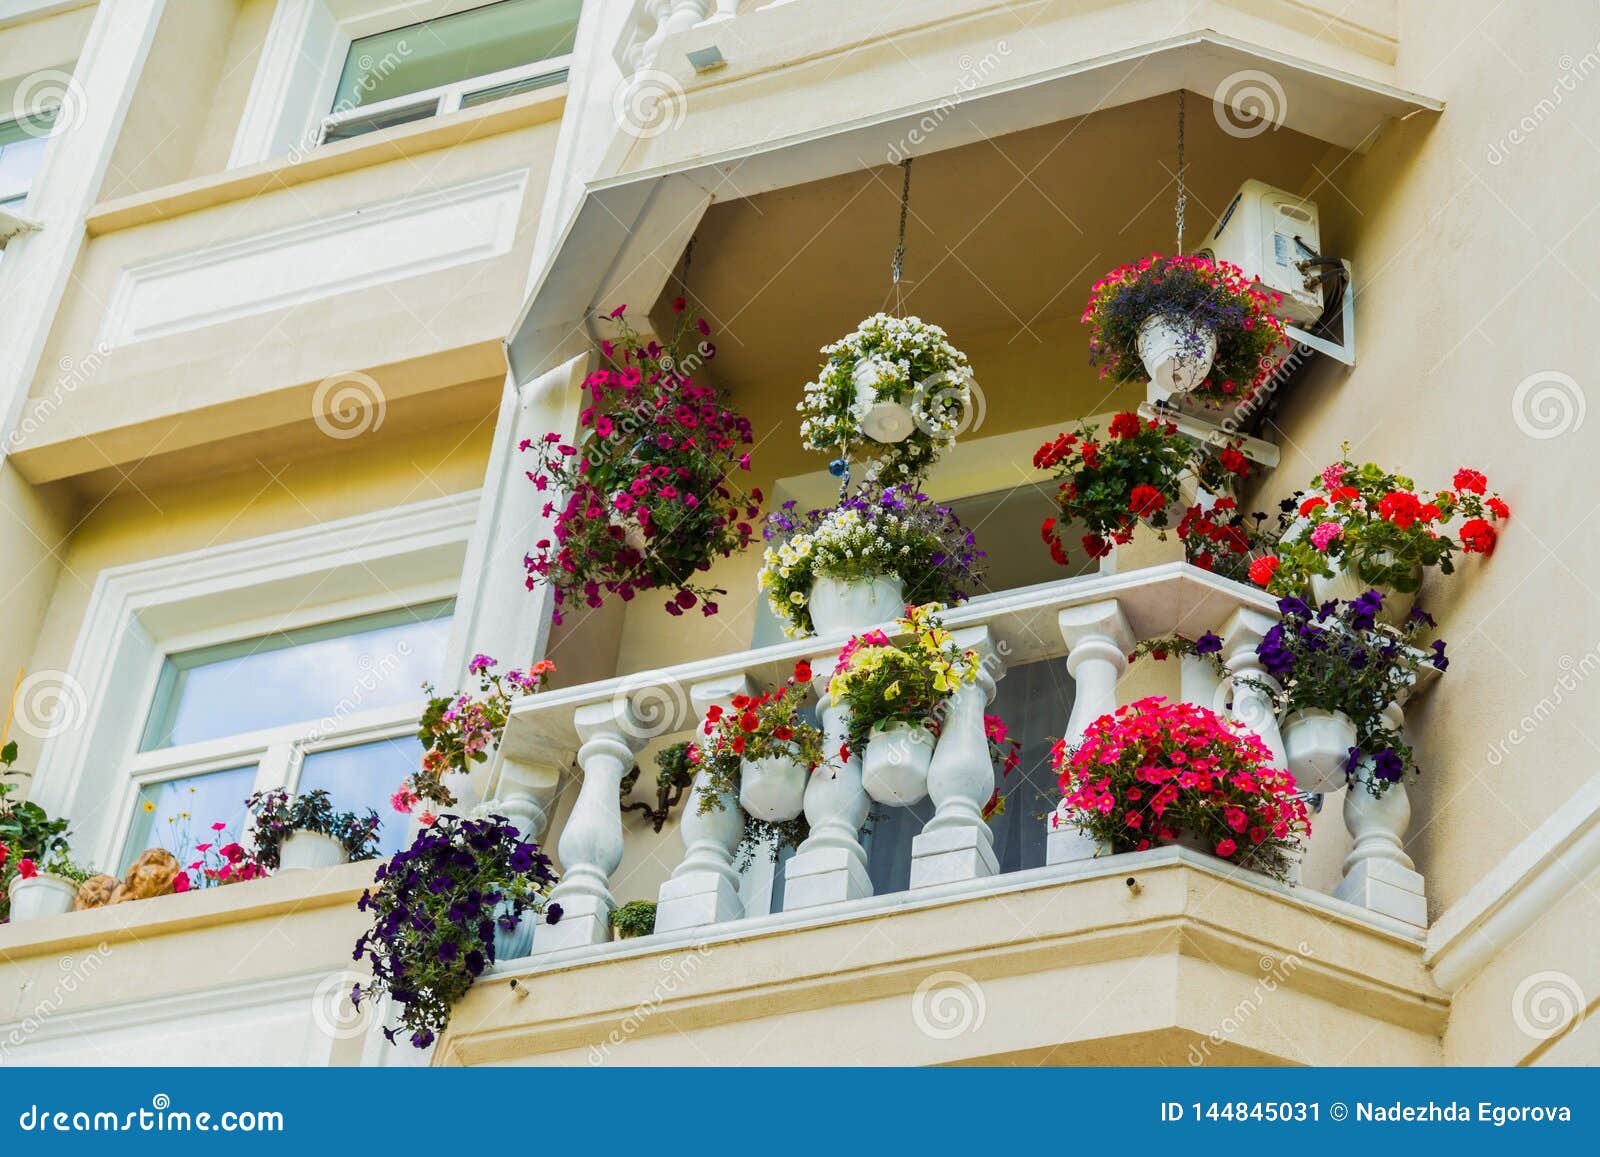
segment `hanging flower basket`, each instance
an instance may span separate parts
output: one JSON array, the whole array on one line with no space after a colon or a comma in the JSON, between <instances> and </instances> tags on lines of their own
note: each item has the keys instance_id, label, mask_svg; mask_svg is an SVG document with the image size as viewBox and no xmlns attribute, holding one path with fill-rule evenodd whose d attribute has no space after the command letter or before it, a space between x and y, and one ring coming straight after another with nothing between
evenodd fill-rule
<instances>
[{"instance_id":1,"label":"hanging flower basket","mask_svg":"<svg viewBox=\"0 0 1600 1157\"><path fill-rule=\"evenodd\" d=\"M841 459L860 457L868 462L868 478L885 485L901 485L921 479L970 420L973 382L967 357L952 345L942 329L914 317L900 318L879 312L863 321L854 333L820 351L828 358L815 381L808 383L800 405L802 442L807 448Z\"/></svg>"},{"instance_id":2,"label":"hanging flower basket","mask_svg":"<svg viewBox=\"0 0 1600 1157\"><path fill-rule=\"evenodd\" d=\"M963 600L982 576L984 554L950 508L933 504L925 495L902 488L862 488L834 508L797 515L792 501L770 515L763 533L769 542L757 583L790 637L855 630L897 618L907 604Z\"/></svg>"},{"instance_id":3,"label":"hanging flower basket","mask_svg":"<svg viewBox=\"0 0 1600 1157\"><path fill-rule=\"evenodd\" d=\"M715 346L703 340L692 357L681 357L675 348L641 342L620 308L609 316L620 333L601 347L611 365L592 374L583 383L590 403L579 413L579 436L570 440L555 432L521 446L535 458L527 477L550 496L541 513L554 521L552 536L539 539L526 559L529 586L547 583L555 593L554 622L561 623L564 609L576 600L597 608L608 594L628 601L641 591L670 590L665 609L675 616L697 606L708 616L718 612L713 596L724 593L698 579L714 562L750 546L764 496L734 480L750 467L748 448L754 441L749 419L724 405L715 390L695 383L689 370L715 355Z\"/></svg>"},{"instance_id":4,"label":"hanging flower basket","mask_svg":"<svg viewBox=\"0 0 1600 1157\"><path fill-rule=\"evenodd\" d=\"M862 759L862 784L868 796L877 802L902 807L919 802L928 795L928 778L937 738L927 727L903 720L878 723L870 730Z\"/></svg>"},{"instance_id":5,"label":"hanging flower basket","mask_svg":"<svg viewBox=\"0 0 1600 1157\"><path fill-rule=\"evenodd\" d=\"M1277 370L1290 348L1281 319L1272 311L1281 297L1248 280L1238 266L1201 257L1155 255L1117 269L1095 282L1081 321L1091 326L1090 359L1104 377L1117 382L1151 381L1160 397L1179 395L1233 407L1249 401Z\"/></svg>"}]
</instances>

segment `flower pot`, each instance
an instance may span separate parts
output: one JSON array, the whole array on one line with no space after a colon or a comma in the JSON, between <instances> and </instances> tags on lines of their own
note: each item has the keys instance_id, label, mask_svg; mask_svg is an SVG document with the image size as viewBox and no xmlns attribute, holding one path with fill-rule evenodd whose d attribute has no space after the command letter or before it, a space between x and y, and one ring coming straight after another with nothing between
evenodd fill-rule
<instances>
[{"instance_id":1,"label":"flower pot","mask_svg":"<svg viewBox=\"0 0 1600 1157\"><path fill-rule=\"evenodd\" d=\"M879 382L895 379L897 371L890 363L878 358L867 358L857 363L852 373L856 396L853 410L862 431L868 438L881 443L890 444L902 442L915 430L915 421L909 407L901 402L881 397L879 393Z\"/></svg>"},{"instance_id":2,"label":"flower pot","mask_svg":"<svg viewBox=\"0 0 1600 1157\"><path fill-rule=\"evenodd\" d=\"M1216 353L1216 335L1180 315L1168 314L1151 314L1141 326L1137 340L1137 350L1153 385L1172 394L1184 394L1204 383Z\"/></svg>"},{"instance_id":3,"label":"flower pot","mask_svg":"<svg viewBox=\"0 0 1600 1157\"><path fill-rule=\"evenodd\" d=\"M927 728L904 722L874 725L862 757L862 774L863 786L868 796L878 802L891 805L906 805L918 802L927 796L929 769L935 746L935 738Z\"/></svg>"},{"instance_id":4,"label":"flower pot","mask_svg":"<svg viewBox=\"0 0 1600 1157\"><path fill-rule=\"evenodd\" d=\"M648 539L637 517L630 515L625 516L613 513L608 520L609 524L622 530L625 544L641 552L645 551L648 545Z\"/></svg>"},{"instance_id":5,"label":"flower pot","mask_svg":"<svg viewBox=\"0 0 1600 1157\"><path fill-rule=\"evenodd\" d=\"M905 610L903 581L898 575L881 575L863 579L842 580L820 577L813 582L808 603L815 633L819 635L851 633L898 618Z\"/></svg>"},{"instance_id":6,"label":"flower pot","mask_svg":"<svg viewBox=\"0 0 1600 1157\"><path fill-rule=\"evenodd\" d=\"M71 912L78 886L70 880L53 874L41 873L31 878L15 877L9 886L10 913L9 920L13 923Z\"/></svg>"},{"instance_id":7,"label":"flower pot","mask_svg":"<svg viewBox=\"0 0 1600 1157\"><path fill-rule=\"evenodd\" d=\"M1345 601L1353 600L1371 589L1378 589L1383 596L1383 604L1378 616L1379 621L1398 626L1406 617L1416 602L1416 591L1401 592L1386 586L1367 583L1352 569L1339 569L1331 578L1313 574L1310 581L1313 599L1318 604L1334 599ZM1383 555L1376 558L1381 564ZM1420 582L1420 567L1417 576Z\"/></svg>"},{"instance_id":8,"label":"flower pot","mask_svg":"<svg viewBox=\"0 0 1600 1157\"><path fill-rule=\"evenodd\" d=\"M1349 750L1356 745L1356 726L1345 713L1312 709L1294 712L1285 723L1282 732L1289 767L1300 791L1311 793L1332 793L1345 785Z\"/></svg>"},{"instance_id":9,"label":"flower pot","mask_svg":"<svg viewBox=\"0 0 1600 1157\"><path fill-rule=\"evenodd\" d=\"M509 902L503 901L495 907L494 951L497 962L521 958L531 954L533 934L533 921L527 913L519 917L515 928L509 931L502 928L498 922L499 917L509 912L511 908Z\"/></svg>"},{"instance_id":10,"label":"flower pot","mask_svg":"<svg viewBox=\"0 0 1600 1157\"><path fill-rule=\"evenodd\" d=\"M297 829L284 838L280 848L279 864L280 870L288 870L306 868L326 868L347 862L348 854L343 844L327 834Z\"/></svg>"},{"instance_id":11,"label":"flower pot","mask_svg":"<svg viewBox=\"0 0 1600 1157\"><path fill-rule=\"evenodd\" d=\"M807 781L807 768L792 755L771 755L759 759L741 760L739 801L742 809L755 818L771 822L784 822L796 818L802 812Z\"/></svg>"}]
</instances>

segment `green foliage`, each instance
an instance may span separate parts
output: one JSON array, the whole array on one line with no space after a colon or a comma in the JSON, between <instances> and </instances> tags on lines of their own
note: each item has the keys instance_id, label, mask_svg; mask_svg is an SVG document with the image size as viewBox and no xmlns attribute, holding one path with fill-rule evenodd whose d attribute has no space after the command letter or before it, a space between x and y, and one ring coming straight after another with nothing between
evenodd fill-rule
<instances>
[{"instance_id":1,"label":"green foliage","mask_svg":"<svg viewBox=\"0 0 1600 1157\"><path fill-rule=\"evenodd\" d=\"M610 924L624 938L647 936L654 933L657 909L656 902L645 900L634 900L611 911L609 918Z\"/></svg>"}]
</instances>

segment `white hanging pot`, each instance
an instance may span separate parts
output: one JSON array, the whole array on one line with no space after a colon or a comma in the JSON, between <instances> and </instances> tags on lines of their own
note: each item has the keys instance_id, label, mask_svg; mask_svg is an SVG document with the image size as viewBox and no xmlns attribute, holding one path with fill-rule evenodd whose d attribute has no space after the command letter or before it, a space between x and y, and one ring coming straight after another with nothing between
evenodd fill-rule
<instances>
[{"instance_id":1,"label":"white hanging pot","mask_svg":"<svg viewBox=\"0 0 1600 1157\"><path fill-rule=\"evenodd\" d=\"M1137 340L1137 349L1152 383L1169 394L1184 394L1196 388L1205 381L1216 353L1216 338L1213 332L1197 325L1180 314L1151 314L1141 326Z\"/></svg>"},{"instance_id":2,"label":"white hanging pot","mask_svg":"<svg viewBox=\"0 0 1600 1157\"><path fill-rule=\"evenodd\" d=\"M623 541L629 546L643 553L649 543L642 526L634 515L622 515L614 513L608 519L610 525L620 528L623 533Z\"/></svg>"},{"instance_id":3,"label":"white hanging pot","mask_svg":"<svg viewBox=\"0 0 1600 1157\"><path fill-rule=\"evenodd\" d=\"M802 812L807 781L807 768L793 755L772 755L753 760L741 759L739 800L742 810L755 818L770 822L784 822L795 818Z\"/></svg>"},{"instance_id":4,"label":"white hanging pot","mask_svg":"<svg viewBox=\"0 0 1600 1157\"><path fill-rule=\"evenodd\" d=\"M885 371L893 368L875 357L858 361L852 373L852 379L856 392L854 410L862 432L869 438L880 443L890 444L902 442L914 431L915 423L910 408L903 403L880 396L879 383L887 376Z\"/></svg>"},{"instance_id":5,"label":"white hanging pot","mask_svg":"<svg viewBox=\"0 0 1600 1157\"><path fill-rule=\"evenodd\" d=\"M1345 786L1349 750L1356 745L1356 730L1353 721L1343 712L1309 709L1293 713L1284 723L1282 734L1289 767L1301 792L1330 794Z\"/></svg>"},{"instance_id":6,"label":"white hanging pot","mask_svg":"<svg viewBox=\"0 0 1600 1157\"><path fill-rule=\"evenodd\" d=\"M288 870L306 868L325 868L348 862L348 853L341 842L326 834L297 829L284 838L280 848L279 862L280 870Z\"/></svg>"},{"instance_id":7,"label":"white hanging pot","mask_svg":"<svg viewBox=\"0 0 1600 1157\"><path fill-rule=\"evenodd\" d=\"M898 575L880 575L862 579L841 580L818 576L813 582L808 603L815 635L850 633L897 619L904 611L904 582Z\"/></svg>"},{"instance_id":8,"label":"white hanging pot","mask_svg":"<svg viewBox=\"0 0 1600 1157\"><path fill-rule=\"evenodd\" d=\"M1318 604L1331 600L1352 601L1370 589L1378 589L1383 596L1383 603L1377 618L1384 623L1397 625L1404 621L1416 602L1416 591L1402 592L1387 586L1367 583L1352 569L1339 569L1331 578L1313 574L1310 580L1313 599ZM1375 560L1382 564L1386 556L1377 554ZM1420 567L1416 571L1417 581L1421 578Z\"/></svg>"},{"instance_id":9,"label":"white hanging pot","mask_svg":"<svg viewBox=\"0 0 1600 1157\"><path fill-rule=\"evenodd\" d=\"M78 887L72 881L52 874L41 873L31 878L15 877L9 887L10 912L9 921L14 923L71 912Z\"/></svg>"},{"instance_id":10,"label":"white hanging pot","mask_svg":"<svg viewBox=\"0 0 1600 1157\"><path fill-rule=\"evenodd\" d=\"M927 797L929 769L935 746L935 738L927 728L904 722L874 725L862 757L862 782L867 795L875 801L890 805L906 805L918 802Z\"/></svg>"},{"instance_id":11,"label":"white hanging pot","mask_svg":"<svg viewBox=\"0 0 1600 1157\"><path fill-rule=\"evenodd\" d=\"M509 931L500 927L499 918L511 911L510 901L503 901L494 908L493 916L496 920L494 931L494 948L497 962L523 958L531 953L533 934L533 921L527 912L519 917L515 928Z\"/></svg>"}]
</instances>

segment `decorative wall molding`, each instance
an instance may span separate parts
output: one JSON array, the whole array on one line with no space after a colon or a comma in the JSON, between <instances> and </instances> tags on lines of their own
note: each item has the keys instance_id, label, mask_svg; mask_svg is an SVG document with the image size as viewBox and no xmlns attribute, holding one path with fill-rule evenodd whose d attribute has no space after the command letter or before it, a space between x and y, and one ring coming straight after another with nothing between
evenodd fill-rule
<instances>
[{"instance_id":1,"label":"decorative wall molding","mask_svg":"<svg viewBox=\"0 0 1600 1157\"><path fill-rule=\"evenodd\" d=\"M517 169L442 189L414 194L260 234L134 263L123 270L112 296L100 337L108 348L165 336L499 256L509 251L514 243L528 170Z\"/></svg>"},{"instance_id":2,"label":"decorative wall molding","mask_svg":"<svg viewBox=\"0 0 1600 1157\"><path fill-rule=\"evenodd\" d=\"M1453 993L1473 978L1483 967L1545 915L1564 896L1600 871L1600 777L1598 773L1558 808L1550 818L1514 848L1471 889L1435 921L1428 935L1425 959L1441 988Z\"/></svg>"}]
</instances>

